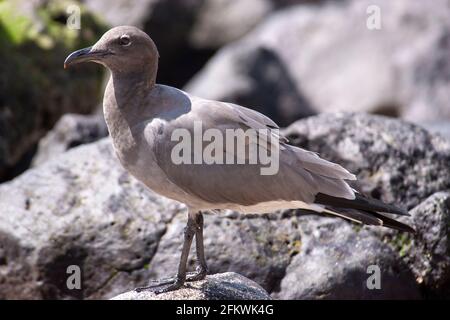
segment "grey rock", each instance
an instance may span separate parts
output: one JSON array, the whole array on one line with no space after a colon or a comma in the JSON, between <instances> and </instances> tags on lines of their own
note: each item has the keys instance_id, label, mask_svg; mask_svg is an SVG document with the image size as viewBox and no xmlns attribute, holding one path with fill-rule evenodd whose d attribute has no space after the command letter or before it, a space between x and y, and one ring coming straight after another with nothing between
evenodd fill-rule
<instances>
[{"instance_id":1,"label":"grey rock","mask_svg":"<svg viewBox=\"0 0 450 320\"><path fill-rule=\"evenodd\" d=\"M413 262L413 270L417 277L417 279L424 289L425 293L433 297L450 296L450 191L435 193L411 211L417 231L417 236L413 237L409 247L415 249L410 253L408 249L408 240L403 242L404 249L406 255L410 255Z\"/></svg>"},{"instance_id":2,"label":"grey rock","mask_svg":"<svg viewBox=\"0 0 450 320\"><path fill-rule=\"evenodd\" d=\"M159 240L166 230L166 225L183 207L178 204L153 194L124 171L114 156L109 138L96 143L76 148L51 160L11 181L0 186L0 201L2 208L0 219L0 298L5 299L30 298L37 299L108 298L138 286L145 280L142 276L158 245ZM80 290L69 290L66 283L68 277L67 268L71 265L80 266L82 281Z\"/></svg>"},{"instance_id":3,"label":"grey rock","mask_svg":"<svg viewBox=\"0 0 450 320\"><path fill-rule=\"evenodd\" d=\"M238 61L246 48L251 48L255 54L261 48L274 51L292 77L298 92L302 94L316 112L355 111L376 113L397 116L416 121L450 118L448 81L450 66L448 58L450 33L450 7L445 0L438 0L431 6L428 2L403 0L396 1L384 0L353 0L349 1L329 1L319 5L299 5L273 14L240 40L223 48L187 87L194 93L208 91L208 84L212 89L211 98L228 97L215 92L215 83L227 83L229 79L245 79L249 77L247 68L236 68L224 73L221 68L231 61ZM366 9L376 5L381 11L381 30L371 30L365 25L373 14L368 14ZM254 86L253 97L261 94L258 86Z\"/></svg>"},{"instance_id":4,"label":"grey rock","mask_svg":"<svg viewBox=\"0 0 450 320\"><path fill-rule=\"evenodd\" d=\"M132 25L141 27L152 11L154 7L161 0L135 0L131 1L127 0L106 1L102 0L81 0L89 10L102 18L109 26Z\"/></svg>"},{"instance_id":5,"label":"grey rock","mask_svg":"<svg viewBox=\"0 0 450 320\"><path fill-rule=\"evenodd\" d=\"M268 116L280 125L287 125L298 119L314 114L308 102L300 93L286 68L275 51L261 47L235 45L222 51L206 66L204 71L194 77L184 89L195 95L210 99L231 102L254 109Z\"/></svg>"},{"instance_id":6,"label":"grey rock","mask_svg":"<svg viewBox=\"0 0 450 320\"><path fill-rule=\"evenodd\" d=\"M450 188L450 141L438 135L434 135L421 127L410 123L382 116L373 116L355 113L339 113L335 114L324 114L295 122L283 132L289 138L291 143L319 153L324 158L339 163L358 176L358 183L354 185L364 193L373 197L411 209L434 193Z\"/></svg>"},{"instance_id":7,"label":"grey rock","mask_svg":"<svg viewBox=\"0 0 450 320\"><path fill-rule=\"evenodd\" d=\"M450 139L450 121L432 121L428 122L420 123L423 127L430 131L430 132L439 134L449 139Z\"/></svg>"},{"instance_id":8,"label":"grey rock","mask_svg":"<svg viewBox=\"0 0 450 320\"><path fill-rule=\"evenodd\" d=\"M366 228L394 250L412 272L424 297L448 296L450 284L449 280L448 239L450 232L448 228L449 211L448 206L448 189L450 189L450 142L439 135L435 135L416 125L382 116L371 116L363 114L348 114L342 113L337 115L325 114L296 122L284 131L292 143L320 153L324 158L340 163L358 176L359 182L355 186L367 194L410 209L411 217L399 217L400 220L413 226L417 232L415 236L397 232L386 228Z\"/></svg>"},{"instance_id":9,"label":"grey rock","mask_svg":"<svg viewBox=\"0 0 450 320\"><path fill-rule=\"evenodd\" d=\"M450 5L447 3L446 7L437 7L442 10L441 15L436 14L434 24L430 20L430 34L424 37L418 46L419 48L410 52L403 67L404 73L403 78L405 79L404 92L410 97L409 104L404 103L401 111L403 118L420 123L426 120L430 122L435 121L450 120L450 93L448 89L450 78L450 63L448 58L450 49Z\"/></svg>"},{"instance_id":10,"label":"grey rock","mask_svg":"<svg viewBox=\"0 0 450 320\"><path fill-rule=\"evenodd\" d=\"M40 165L55 156L65 152L74 147L96 141L108 135L108 131L103 117L101 114L89 115L67 114L60 119L52 130L44 137L39 142L38 149L33 159L32 166Z\"/></svg>"},{"instance_id":11,"label":"grey rock","mask_svg":"<svg viewBox=\"0 0 450 320\"><path fill-rule=\"evenodd\" d=\"M201 48L208 48L217 49L231 42L239 39L245 35L262 22L273 12L297 4L320 4L326 0L255 0L239 1L217 0L205 0L198 12L195 23L190 32L190 41L194 47Z\"/></svg>"},{"instance_id":12,"label":"grey rock","mask_svg":"<svg viewBox=\"0 0 450 320\"><path fill-rule=\"evenodd\" d=\"M273 295L277 298L284 299L419 299L421 296L412 273L398 257L395 251L365 230L357 230L347 223L329 219L328 223L323 221L311 220L302 224L302 246L301 253L293 258L281 283L280 292ZM380 277L378 282L374 277Z\"/></svg>"},{"instance_id":13,"label":"grey rock","mask_svg":"<svg viewBox=\"0 0 450 320\"><path fill-rule=\"evenodd\" d=\"M435 193L410 211L411 216L408 220L412 220L416 230L416 234L412 235L395 233L386 229L374 229L371 231L380 238L392 248L398 252L403 261L408 264L414 275L425 297L430 298L436 298L449 297L450 291L450 190ZM401 218L402 221L406 221L406 218Z\"/></svg>"},{"instance_id":14,"label":"grey rock","mask_svg":"<svg viewBox=\"0 0 450 320\"><path fill-rule=\"evenodd\" d=\"M199 10L197 18L190 35L192 44L199 48L219 48L224 45L240 38L252 29L274 10L274 3L270 0L255 0L239 1L217 0L207 0Z\"/></svg>"},{"instance_id":15,"label":"grey rock","mask_svg":"<svg viewBox=\"0 0 450 320\"><path fill-rule=\"evenodd\" d=\"M170 292L156 295L150 290L140 292L130 291L116 296L111 300L267 300L271 299L267 292L256 283L240 275L233 272L217 274L207 276L205 280L190 283L187 287Z\"/></svg>"}]
</instances>

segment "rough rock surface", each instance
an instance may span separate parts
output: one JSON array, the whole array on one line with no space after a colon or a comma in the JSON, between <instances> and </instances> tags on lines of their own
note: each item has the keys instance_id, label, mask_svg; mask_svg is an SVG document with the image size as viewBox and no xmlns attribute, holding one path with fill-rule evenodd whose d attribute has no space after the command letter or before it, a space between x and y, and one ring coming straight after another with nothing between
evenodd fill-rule
<instances>
[{"instance_id":1,"label":"rough rock surface","mask_svg":"<svg viewBox=\"0 0 450 320\"><path fill-rule=\"evenodd\" d=\"M424 296L431 298L446 297L450 296L450 190L435 193L410 211L411 218L399 218L404 222L408 221L416 228L416 235L400 234L387 229L372 229L371 231L397 251L404 262L409 265Z\"/></svg>"},{"instance_id":2,"label":"rough rock surface","mask_svg":"<svg viewBox=\"0 0 450 320\"><path fill-rule=\"evenodd\" d=\"M334 219L311 220L303 224L302 247L301 253L294 257L286 271L286 275L281 282L280 293L273 294L276 298L283 299L420 299L420 293L412 273L398 257L397 253L380 240L372 236L365 230L358 230L347 223ZM379 287L372 287L377 281L369 277L379 271ZM374 266L380 269L376 271L372 270Z\"/></svg>"},{"instance_id":3,"label":"rough rock surface","mask_svg":"<svg viewBox=\"0 0 450 320\"><path fill-rule=\"evenodd\" d=\"M449 139L450 139L450 121L448 120L446 121L433 121L421 123L419 124L421 125L431 132L440 134L445 137Z\"/></svg>"},{"instance_id":4,"label":"rough rock surface","mask_svg":"<svg viewBox=\"0 0 450 320\"><path fill-rule=\"evenodd\" d=\"M398 115L410 120L419 121L450 118L449 97L449 83L450 65L448 58L450 43L450 8L446 0L437 0L431 7L427 2L403 0L352 0L348 1L328 1L321 5L300 5L272 15L244 38L221 49L187 87L194 95L200 92L207 98L220 100L229 99L232 94L215 90L216 83L239 90L232 84L235 79L249 79L249 70L245 68L235 68L226 73L221 71L234 61L240 61L245 52L259 53L258 48L274 51L291 75L298 90L317 112L354 111ZM375 19L373 8L381 9L381 29L369 29L366 25ZM261 92L255 84L248 94L257 97Z\"/></svg>"},{"instance_id":5,"label":"rough rock surface","mask_svg":"<svg viewBox=\"0 0 450 320\"><path fill-rule=\"evenodd\" d=\"M44 7L42 1L5 1L0 4L0 84L0 182L10 179L27 168L39 139L52 127L62 114L69 112L88 113L96 108L102 77L102 70L93 66L79 68L76 72L64 70L62 63L67 55L73 50L87 46L96 40L105 31L100 23L90 14L83 10L83 27L80 31L67 28L64 21L58 20L65 16L67 1L46 1L48 6ZM40 15L31 15L35 8L39 9Z\"/></svg>"},{"instance_id":6,"label":"rough rock surface","mask_svg":"<svg viewBox=\"0 0 450 320\"><path fill-rule=\"evenodd\" d=\"M74 147L96 141L108 135L108 130L104 118L102 114L89 115L67 114L60 119L52 130L48 132L46 136L39 141L38 149L34 157L32 162L34 166L42 164L55 156L65 152Z\"/></svg>"},{"instance_id":7,"label":"rough rock surface","mask_svg":"<svg viewBox=\"0 0 450 320\"><path fill-rule=\"evenodd\" d=\"M443 296L449 297L450 293L450 191L435 193L418 206L411 211L418 234L418 237L412 237L412 242L404 241L403 245L415 249L403 251L407 258L411 260L412 269L416 276L418 281L422 286L426 294L436 297Z\"/></svg>"},{"instance_id":8,"label":"rough rock surface","mask_svg":"<svg viewBox=\"0 0 450 320\"><path fill-rule=\"evenodd\" d=\"M358 179L356 186L366 194L389 203L395 203L410 209L417 205L435 192L450 189L450 141L438 135L433 134L418 126L407 122L382 116L371 116L355 113L338 113L336 114L324 114L299 121L293 124L282 132L289 138L291 143L319 153L322 157L341 164L349 170L357 175Z\"/></svg>"},{"instance_id":9,"label":"rough rock surface","mask_svg":"<svg viewBox=\"0 0 450 320\"><path fill-rule=\"evenodd\" d=\"M448 247L450 231L448 222L449 212L450 166L450 141L442 136L433 134L418 126L401 121L380 116L369 116L361 114L348 114L343 113L335 115L325 114L296 122L284 131L292 143L316 152L328 159L339 163L358 175L359 183L355 186L365 193L388 202L398 204L410 209L411 217L401 217L400 220L415 227L417 234L413 236L383 228L369 228L375 235L397 252L413 273L424 295L428 297L448 295L450 284L450 274L448 254Z\"/></svg>"},{"instance_id":10,"label":"rough rock surface","mask_svg":"<svg viewBox=\"0 0 450 320\"><path fill-rule=\"evenodd\" d=\"M123 170L113 154L110 141L105 139L97 143L76 148L47 162L43 165L28 171L13 181L0 185L0 201L2 208L0 219L0 295L1 299L24 298L109 298L127 289L139 286L145 279L141 275L157 248L159 240L166 230L166 225L176 213L184 209L179 205L149 192ZM82 274L81 290L68 290L66 283L70 264L80 266Z\"/></svg>"},{"instance_id":11,"label":"rough rock surface","mask_svg":"<svg viewBox=\"0 0 450 320\"><path fill-rule=\"evenodd\" d=\"M267 300L271 299L268 293L256 283L240 275L232 272L210 275L204 280L190 283L185 287L172 292L156 295L150 290L140 292L130 291L116 296L111 300Z\"/></svg>"}]
</instances>

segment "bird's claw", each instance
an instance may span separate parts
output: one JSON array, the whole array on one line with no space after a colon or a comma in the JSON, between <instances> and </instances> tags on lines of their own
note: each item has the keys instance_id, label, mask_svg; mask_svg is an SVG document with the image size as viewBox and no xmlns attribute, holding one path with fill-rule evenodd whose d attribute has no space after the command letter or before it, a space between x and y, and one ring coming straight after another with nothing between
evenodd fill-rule
<instances>
[{"instance_id":1,"label":"bird's claw","mask_svg":"<svg viewBox=\"0 0 450 320\"><path fill-rule=\"evenodd\" d=\"M164 285L168 285L173 283L176 282L176 278L174 277L172 278L165 278L157 280L150 280L149 283L150 281L149 285L143 287L139 287L135 288L136 293L137 292L140 292L150 290Z\"/></svg>"},{"instance_id":2,"label":"bird's claw","mask_svg":"<svg viewBox=\"0 0 450 320\"><path fill-rule=\"evenodd\" d=\"M159 289L154 291L155 294L158 294L165 293L177 290L183 286L184 282L178 281L176 281L176 282L164 288Z\"/></svg>"},{"instance_id":3,"label":"bird's claw","mask_svg":"<svg viewBox=\"0 0 450 320\"><path fill-rule=\"evenodd\" d=\"M192 273L187 277L186 281L190 282L199 281L205 279L205 278L207 274L207 269L200 267L198 267L196 271L197 272Z\"/></svg>"},{"instance_id":4,"label":"bird's claw","mask_svg":"<svg viewBox=\"0 0 450 320\"><path fill-rule=\"evenodd\" d=\"M208 270L202 268L198 268L196 272L190 272L186 274L185 281L181 281L178 276L171 277L154 280L150 280L148 286L140 287L136 288L135 291L138 292L149 290L166 285L170 285L166 287L161 289L159 289L154 291L155 294L159 294L176 290L182 287L185 282L191 282L203 280L206 276Z\"/></svg>"},{"instance_id":5,"label":"bird's claw","mask_svg":"<svg viewBox=\"0 0 450 320\"><path fill-rule=\"evenodd\" d=\"M161 286L168 285L167 287L161 289L157 289L153 291L153 293L158 294L159 294L176 290L182 287L185 281L181 280L178 277L174 276L176 277L165 278L157 280L150 280L150 284L147 286L143 287L139 287L135 289L136 292L140 292L154 289Z\"/></svg>"}]
</instances>

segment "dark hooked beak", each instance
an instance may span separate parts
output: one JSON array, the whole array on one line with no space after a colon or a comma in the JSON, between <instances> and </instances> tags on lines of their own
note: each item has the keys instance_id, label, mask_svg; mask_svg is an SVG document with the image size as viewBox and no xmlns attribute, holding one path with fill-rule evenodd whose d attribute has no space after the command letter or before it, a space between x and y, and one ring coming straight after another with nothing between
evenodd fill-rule
<instances>
[{"instance_id":1,"label":"dark hooked beak","mask_svg":"<svg viewBox=\"0 0 450 320\"><path fill-rule=\"evenodd\" d=\"M65 59L64 63L64 67L65 69L69 67L71 65L78 63L91 61L95 61L104 56L110 54L110 52L109 51L99 50L92 49L92 47L88 47L73 52Z\"/></svg>"}]
</instances>

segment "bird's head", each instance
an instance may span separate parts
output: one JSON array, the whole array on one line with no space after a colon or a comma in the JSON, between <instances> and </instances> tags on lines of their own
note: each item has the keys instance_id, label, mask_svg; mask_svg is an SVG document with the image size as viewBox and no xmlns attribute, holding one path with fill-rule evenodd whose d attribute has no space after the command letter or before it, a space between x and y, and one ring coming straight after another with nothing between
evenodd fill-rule
<instances>
[{"instance_id":1,"label":"bird's head","mask_svg":"<svg viewBox=\"0 0 450 320\"><path fill-rule=\"evenodd\" d=\"M74 64L84 62L93 62L101 64L107 67L114 73L126 73L141 72L151 66L157 65L159 56L156 46L150 37L144 32L133 26L119 26L108 31L91 47L78 50L70 54L64 62L64 69Z\"/></svg>"}]
</instances>

